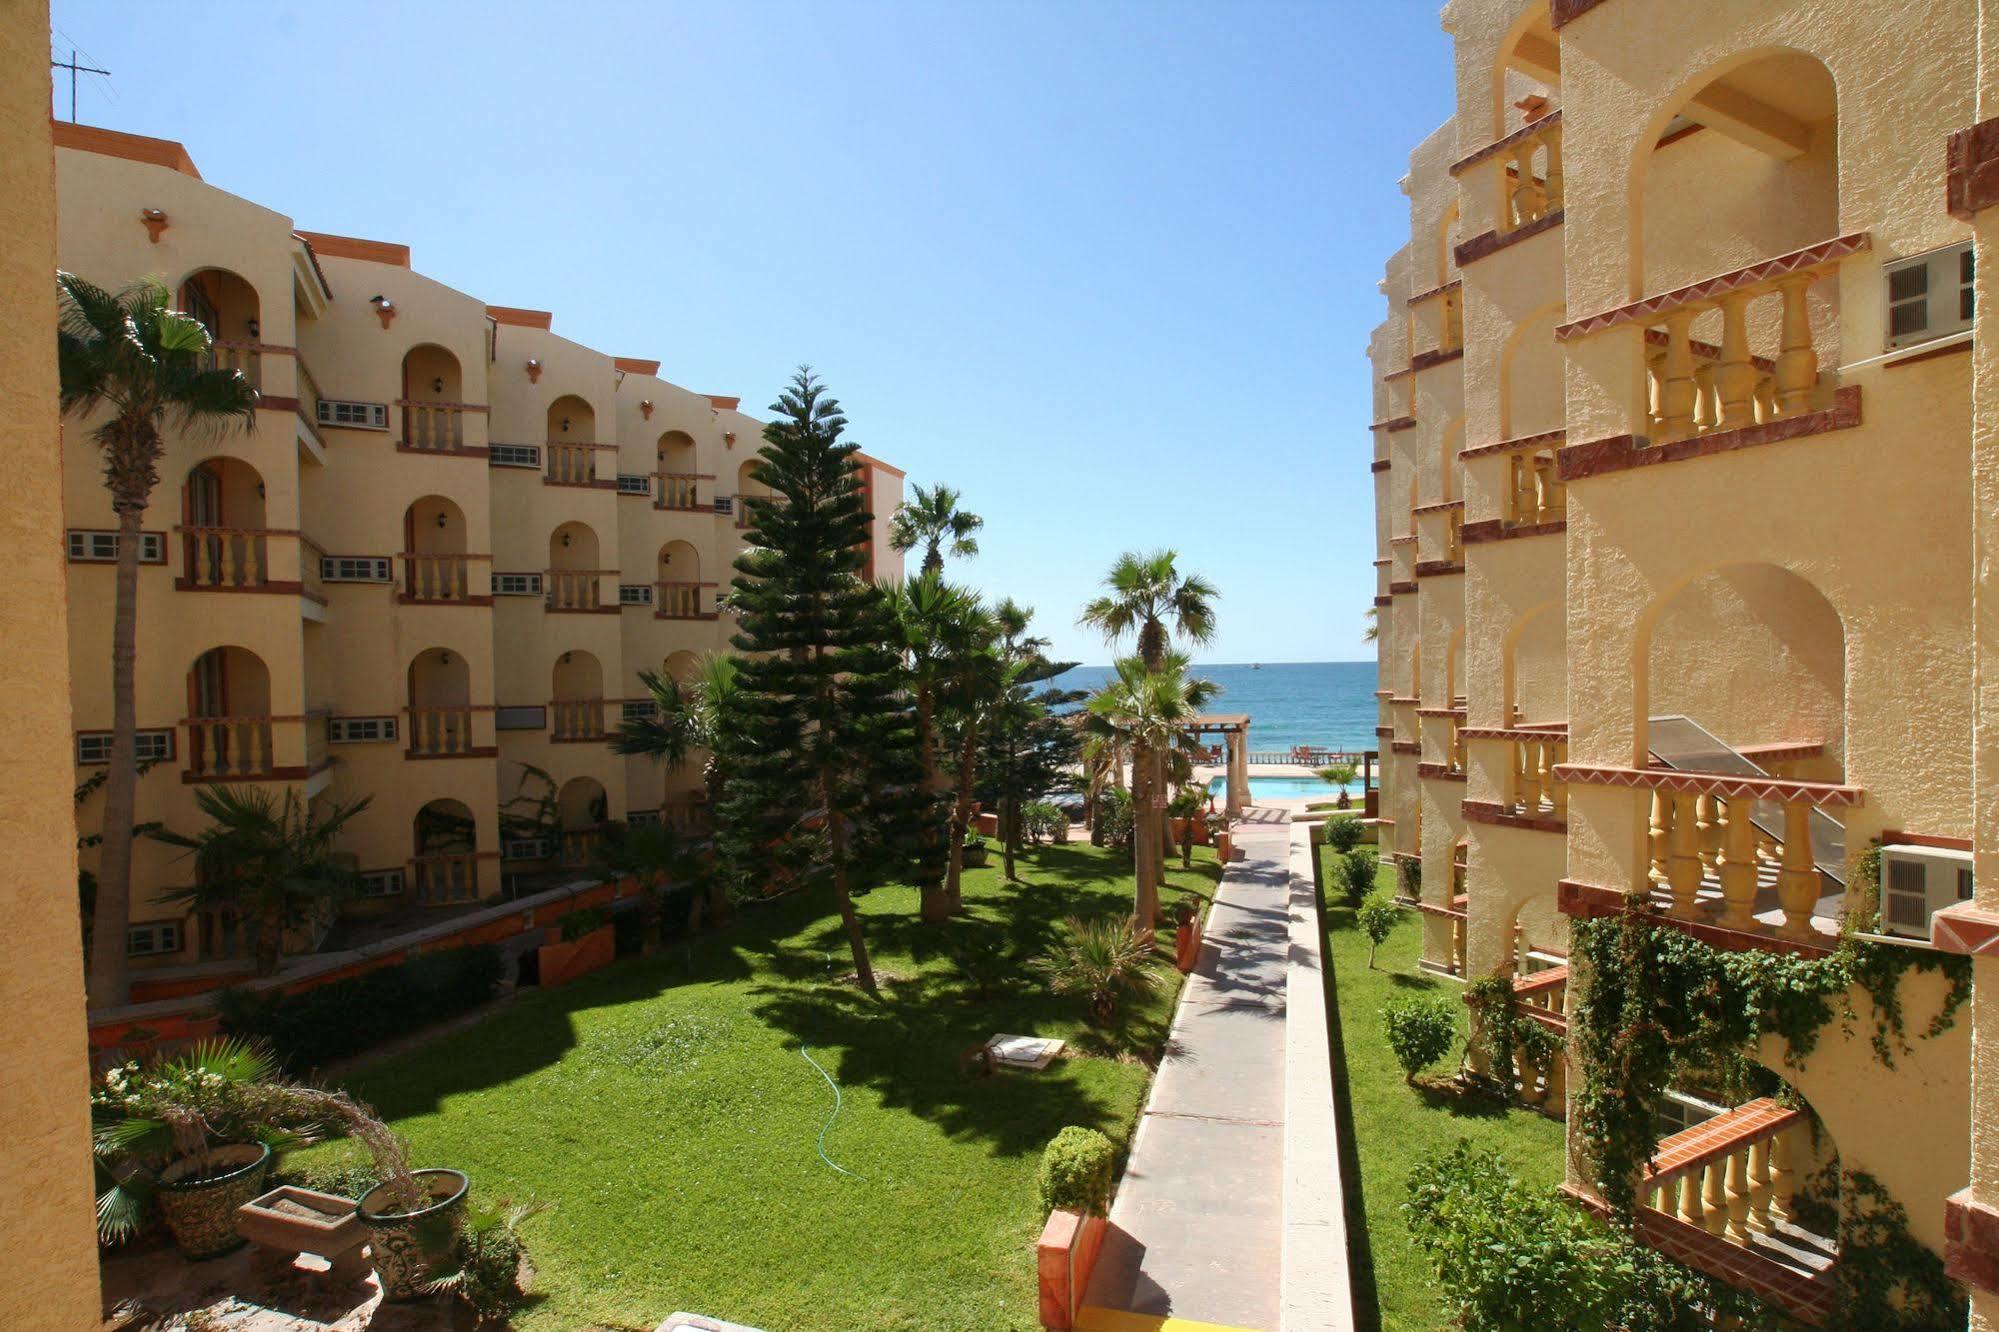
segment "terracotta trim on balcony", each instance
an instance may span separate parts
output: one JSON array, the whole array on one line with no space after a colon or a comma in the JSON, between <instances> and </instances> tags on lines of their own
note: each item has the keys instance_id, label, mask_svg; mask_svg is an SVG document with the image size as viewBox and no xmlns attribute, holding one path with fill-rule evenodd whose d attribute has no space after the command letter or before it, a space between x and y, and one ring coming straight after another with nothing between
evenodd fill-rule
<instances>
[{"instance_id":1,"label":"terracotta trim on balcony","mask_svg":"<svg viewBox=\"0 0 1999 1332\"><path fill-rule=\"evenodd\" d=\"M1465 565L1461 562L1455 562L1447 560L1418 561L1414 570L1418 578L1461 574L1465 572Z\"/></svg>"},{"instance_id":2,"label":"terracotta trim on balcony","mask_svg":"<svg viewBox=\"0 0 1999 1332\"><path fill-rule=\"evenodd\" d=\"M1513 992L1516 997L1527 996L1550 990L1567 983L1570 973L1567 965L1558 965L1525 975L1516 974L1513 978Z\"/></svg>"},{"instance_id":3,"label":"terracotta trim on balcony","mask_svg":"<svg viewBox=\"0 0 1999 1332\"><path fill-rule=\"evenodd\" d=\"M1462 738L1473 740L1526 741L1565 740L1567 733L1566 722L1539 727L1524 726L1512 727L1461 727L1459 733Z\"/></svg>"},{"instance_id":4,"label":"terracotta trim on balcony","mask_svg":"<svg viewBox=\"0 0 1999 1332\"><path fill-rule=\"evenodd\" d=\"M549 331L552 326L552 312L522 308L486 305L485 314L497 324Z\"/></svg>"},{"instance_id":5,"label":"terracotta trim on balcony","mask_svg":"<svg viewBox=\"0 0 1999 1332\"><path fill-rule=\"evenodd\" d=\"M1391 693L1388 698L1389 703L1394 706L1421 707L1420 697L1395 695Z\"/></svg>"},{"instance_id":6,"label":"terracotta trim on balcony","mask_svg":"<svg viewBox=\"0 0 1999 1332\"><path fill-rule=\"evenodd\" d=\"M490 404L481 404L440 400L427 400L395 399L390 405L400 407L420 407L479 413L490 415L491 409Z\"/></svg>"},{"instance_id":7,"label":"terracotta trim on balcony","mask_svg":"<svg viewBox=\"0 0 1999 1332\"><path fill-rule=\"evenodd\" d=\"M1422 762L1417 765L1417 774L1419 778L1463 782L1467 781L1467 774L1462 771L1451 770L1445 763Z\"/></svg>"},{"instance_id":8,"label":"terracotta trim on balcony","mask_svg":"<svg viewBox=\"0 0 1999 1332\"><path fill-rule=\"evenodd\" d=\"M1656 768L1640 769L1605 765L1559 764L1552 770L1556 779L1577 784L1639 790L1656 790L1688 795L1713 795L1728 799L1772 800L1781 803L1803 800L1820 807L1856 807L1865 803L1864 789L1849 785Z\"/></svg>"},{"instance_id":9,"label":"terracotta trim on balcony","mask_svg":"<svg viewBox=\"0 0 1999 1332\"><path fill-rule=\"evenodd\" d=\"M1392 461L1388 459L1378 459L1372 461L1370 467L1370 473L1379 473L1389 471L1392 466Z\"/></svg>"},{"instance_id":10,"label":"terracotta trim on balcony","mask_svg":"<svg viewBox=\"0 0 1999 1332\"><path fill-rule=\"evenodd\" d=\"M219 784L302 781L323 770L330 765L330 758L315 766L293 766L269 769L261 773L234 775L221 775L182 771L182 784Z\"/></svg>"},{"instance_id":11,"label":"terracotta trim on balcony","mask_svg":"<svg viewBox=\"0 0 1999 1332\"><path fill-rule=\"evenodd\" d=\"M1887 370L1901 369L1915 364L1951 356L1970 353L1973 348L1973 340L1967 338L1925 351L1921 351L1882 362L1882 369Z\"/></svg>"},{"instance_id":12,"label":"terracotta trim on balcony","mask_svg":"<svg viewBox=\"0 0 1999 1332\"><path fill-rule=\"evenodd\" d=\"M625 607L622 603L592 607L556 607L544 605L544 610L550 614L619 614Z\"/></svg>"},{"instance_id":13,"label":"terracotta trim on balcony","mask_svg":"<svg viewBox=\"0 0 1999 1332\"><path fill-rule=\"evenodd\" d=\"M1418 589L1417 583L1413 581L1390 582L1390 595L1402 595L1415 593Z\"/></svg>"},{"instance_id":14,"label":"terracotta trim on balcony","mask_svg":"<svg viewBox=\"0 0 1999 1332\"><path fill-rule=\"evenodd\" d=\"M1420 743L1412 741L1393 741L1390 747L1391 753L1398 755L1411 756L1420 755L1421 751Z\"/></svg>"},{"instance_id":15,"label":"terracotta trim on balcony","mask_svg":"<svg viewBox=\"0 0 1999 1332\"><path fill-rule=\"evenodd\" d=\"M1746 745L1736 748L1739 754L1760 765L1819 757L1824 753L1824 744L1816 742L1774 742L1772 743Z\"/></svg>"},{"instance_id":16,"label":"terracotta trim on balcony","mask_svg":"<svg viewBox=\"0 0 1999 1332\"><path fill-rule=\"evenodd\" d=\"M655 611L654 618L662 620L695 621L714 621L720 619L720 612L716 611L687 614L671 613L664 611Z\"/></svg>"},{"instance_id":17,"label":"terracotta trim on balcony","mask_svg":"<svg viewBox=\"0 0 1999 1332\"><path fill-rule=\"evenodd\" d=\"M1377 739L1393 739L1395 732L1394 727L1378 726L1375 730L1375 735Z\"/></svg>"},{"instance_id":18,"label":"terracotta trim on balcony","mask_svg":"<svg viewBox=\"0 0 1999 1332\"><path fill-rule=\"evenodd\" d=\"M1696 339L1688 338L1688 346L1695 359L1719 361L1724 351L1719 345ZM1666 330L1658 328L1648 328L1643 336L1648 346L1664 349L1671 347L1671 339ZM1764 373L1774 373L1777 364L1773 358L1752 354L1747 358L1749 363Z\"/></svg>"},{"instance_id":19,"label":"terracotta trim on balcony","mask_svg":"<svg viewBox=\"0 0 1999 1332\"><path fill-rule=\"evenodd\" d=\"M1968 955L1999 956L1999 913L1984 909L1971 902L1954 904L1935 913L1931 921L1931 943L1938 951Z\"/></svg>"},{"instance_id":20,"label":"terracotta trim on balcony","mask_svg":"<svg viewBox=\"0 0 1999 1332\"><path fill-rule=\"evenodd\" d=\"M1566 824L1564 820L1549 817L1516 813L1497 802L1467 800L1460 801L1460 814L1466 822L1525 829L1562 835L1566 833Z\"/></svg>"},{"instance_id":21,"label":"terracotta trim on balcony","mask_svg":"<svg viewBox=\"0 0 1999 1332\"><path fill-rule=\"evenodd\" d=\"M411 761L424 761L454 759L480 759L497 758L499 752L497 746L485 746L447 753L420 753L414 750L405 749L404 758Z\"/></svg>"},{"instance_id":22,"label":"terracotta trim on balcony","mask_svg":"<svg viewBox=\"0 0 1999 1332\"><path fill-rule=\"evenodd\" d=\"M1951 849L1969 852L1974 850L1974 841L1970 838L1946 835L1917 833L1891 829L1880 832L1880 840L1885 845L1908 845L1941 849Z\"/></svg>"},{"instance_id":23,"label":"terracotta trim on balcony","mask_svg":"<svg viewBox=\"0 0 1999 1332\"><path fill-rule=\"evenodd\" d=\"M1601 4L1605 0L1551 0L1550 11L1551 27L1558 31L1566 24Z\"/></svg>"},{"instance_id":24,"label":"terracotta trim on balcony","mask_svg":"<svg viewBox=\"0 0 1999 1332\"><path fill-rule=\"evenodd\" d=\"M1560 226L1564 217L1564 211L1558 209L1536 220L1507 232L1487 231L1456 245L1454 252L1455 263L1461 269L1514 245Z\"/></svg>"},{"instance_id":25,"label":"terracotta trim on balcony","mask_svg":"<svg viewBox=\"0 0 1999 1332\"><path fill-rule=\"evenodd\" d=\"M1561 124L1562 110L1558 108L1552 112L1515 130L1456 161L1449 166L1447 173L1454 177L1471 166L1504 153L1520 141L1534 136L1538 132Z\"/></svg>"},{"instance_id":26,"label":"terracotta trim on balcony","mask_svg":"<svg viewBox=\"0 0 1999 1332\"><path fill-rule=\"evenodd\" d=\"M1869 233L1862 231L1843 235L1611 309L1606 310L1557 326L1554 336L1558 342L1591 335L1626 323L1656 323L1666 312L1688 304L1710 300L1727 293L1870 249Z\"/></svg>"},{"instance_id":27,"label":"terracotta trim on balcony","mask_svg":"<svg viewBox=\"0 0 1999 1332\"><path fill-rule=\"evenodd\" d=\"M1412 307L1441 295L1461 289L1461 279L1454 279L1407 298L1405 303L1406 307Z\"/></svg>"},{"instance_id":28,"label":"terracotta trim on balcony","mask_svg":"<svg viewBox=\"0 0 1999 1332\"><path fill-rule=\"evenodd\" d=\"M1420 717L1443 719L1463 719L1466 713L1466 707L1419 707L1416 714Z\"/></svg>"},{"instance_id":29,"label":"terracotta trim on balcony","mask_svg":"<svg viewBox=\"0 0 1999 1332\"><path fill-rule=\"evenodd\" d=\"M1951 1196L1945 1201L1945 1266L1949 1276L1990 1293L1999 1294L1999 1208L1975 1200L1972 1189L1966 1188Z\"/></svg>"},{"instance_id":30,"label":"terracotta trim on balcony","mask_svg":"<svg viewBox=\"0 0 1999 1332\"><path fill-rule=\"evenodd\" d=\"M304 595L303 583L296 581L272 582L247 586L213 586L198 584L184 578L176 578L174 584L176 591L248 594Z\"/></svg>"},{"instance_id":31,"label":"terracotta trim on balcony","mask_svg":"<svg viewBox=\"0 0 1999 1332\"><path fill-rule=\"evenodd\" d=\"M1465 524L1460 531L1460 543L1465 545L1490 543L1496 541L1562 534L1567 530L1565 518L1542 523L1509 525L1500 520L1485 520L1475 524Z\"/></svg>"},{"instance_id":32,"label":"terracotta trim on balcony","mask_svg":"<svg viewBox=\"0 0 1999 1332\"><path fill-rule=\"evenodd\" d=\"M1373 423L1369 427L1370 431L1376 431L1395 432L1413 427L1417 422L1413 415L1404 417L1392 418Z\"/></svg>"},{"instance_id":33,"label":"terracotta trim on balcony","mask_svg":"<svg viewBox=\"0 0 1999 1332\"><path fill-rule=\"evenodd\" d=\"M1415 373L1461 359L1465 353L1463 346L1452 349L1434 349L1419 353L1412 358L1409 365L1409 373Z\"/></svg>"},{"instance_id":34,"label":"terracotta trim on balcony","mask_svg":"<svg viewBox=\"0 0 1999 1332\"><path fill-rule=\"evenodd\" d=\"M1973 221L1979 211L1999 201L1999 119L1990 119L1951 133L1946 140L1945 197L1947 212L1966 222Z\"/></svg>"},{"instance_id":35,"label":"terracotta trim on balcony","mask_svg":"<svg viewBox=\"0 0 1999 1332\"><path fill-rule=\"evenodd\" d=\"M1418 536L1413 533L1409 534L1390 537L1388 544L1392 547L1417 544Z\"/></svg>"},{"instance_id":36,"label":"terracotta trim on balcony","mask_svg":"<svg viewBox=\"0 0 1999 1332\"><path fill-rule=\"evenodd\" d=\"M414 597L405 593L398 593L397 603L402 605L453 607L469 606L490 608L494 603L493 597L489 595L464 597L455 599L427 598Z\"/></svg>"},{"instance_id":37,"label":"terracotta trim on balcony","mask_svg":"<svg viewBox=\"0 0 1999 1332\"><path fill-rule=\"evenodd\" d=\"M1806 1121L1803 1113L1762 1096L1660 1140L1644 1170L1646 1182L1656 1182L1667 1176L1678 1176L1729 1156L1744 1143L1781 1132Z\"/></svg>"},{"instance_id":38,"label":"terracotta trim on balcony","mask_svg":"<svg viewBox=\"0 0 1999 1332\"><path fill-rule=\"evenodd\" d=\"M1393 598L1387 595L1377 595L1374 599L1374 605L1378 608L1386 608L1392 606Z\"/></svg>"},{"instance_id":39,"label":"terracotta trim on balcony","mask_svg":"<svg viewBox=\"0 0 1999 1332\"><path fill-rule=\"evenodd\" d=\"M1832 406L1828 409L1654 445L1641 442L1640 437L1626 434L1564 447L1558 454L1558 473L1565 483L1650 465L1687 460L1856 427L1862 423L1861 389L1857 385L1836 389Z\"/></svg>"},{"instance_id":40,"label":"terracotta trim on balcony","mask_svg":"<svg viewBox=\"0 0 1999 1332\"><path fill-rule=\"evenodd\" d=\"M1412 515L1423 515L1463 509L1465 503L1462 499L1437 502L1420 506L1411 510Z\"/></svg>"},{"instance_id":41,"label":"terracotta trim on balcony","mask_svg":"<svg viewBox=\"0 0 1999 1332\"><path fill-rule=\"evenodd\" d=\"M271 410L287 412L296 415L300 415L300 401L295 397L284 397L260 394L256 405L259 410Z\"/></svg>"},{"instance_id":42,"label":"terracotta trim on balcony","mask_svg":"<svg viewBox=\"0 0 1999 1332\"><path fill-rule=\"evenodd\" d=\"M1720 949L1731 951L1761 951L1779 955L1812 958L1830 955L1838 942L1828 935L1823 943L1818 943L1730 929L1709 922L1682 920L1648 908L1644 914L1656 927L1676 929ZM1621 890L1567 880L1558 881L1557 909L1565 916L1587 920L1626 914L1626 894Z\"/></svg>"},{"instance_id":43,"label":"terracotta trim on balcony","mask_svg":"<svg viewBox=\"0 0 1999 1332\"><path fill-rule=\"evenodd\" d=\"M395 449L398 453L422 456L471 459L485 461L489 456L489 449L484 446L463 446L451 449L418 448L399 441L395 445Z\"/></svg>"},{"instance_id":44,"label":"terracotta trim on balcony","mask_svg":"<svg viewBox=\"0 0 1999 1332\"><path fill-rule=\"evenodd\" d=\"M563 488L594 490L616 490L616 482L614 478L609 480L600 479L588 481L562 481L543 475L541 479L544 486Z\"/></svg>"},{"instance_id":45,"label":"terracotta trim on balcony","mask_svg":"<svg viewBox=\"0 0 1999 1332\"><path fill-rule=\"evenodd\" d=\"M1461 462L1492 456L1497 456L1550 445L1558 445L1565 442L1567 433L1565 429L1556 429L1528 436L1524 436L1461 450L1458 455Z\"/></svg>"},{"instance_id":46,"label":"terracotta trim on balcony","mask_svg":"<svg viewBox=\"0 0 1999 1332\"><path fill-rule=\"evenodd\" d=\"M1384 373L1382 377L1385 382L1395 381L1409 376L1414 373L1413 358L1411 364L1406 364L1395 369Z\"/></svg>"}]
</instances>

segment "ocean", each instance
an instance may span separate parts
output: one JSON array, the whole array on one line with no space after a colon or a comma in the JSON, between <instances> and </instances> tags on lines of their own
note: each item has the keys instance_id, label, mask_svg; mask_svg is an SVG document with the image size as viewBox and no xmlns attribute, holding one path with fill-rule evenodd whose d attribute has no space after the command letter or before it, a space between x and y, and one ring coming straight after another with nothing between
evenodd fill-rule
<instances>
[{"instance_id":1,"label":"ocean","mask_svg":"<svg viewBox=\"0 0 1999 1332\"><path fill-rule=\"evenodd\" d=\"M1219 684L1223 690L1212 706L1213 712L1250 715L1249 747L1256 751L1285 750L1296 744L1352 751L1376 748L1376 663L1352 662L1236 664L1196 664L1191 673ZM1064 689L1092 689L1111 674L1107 666L1083 666L1066 673L1051 683Z\"/></svg>"}]
</instances>

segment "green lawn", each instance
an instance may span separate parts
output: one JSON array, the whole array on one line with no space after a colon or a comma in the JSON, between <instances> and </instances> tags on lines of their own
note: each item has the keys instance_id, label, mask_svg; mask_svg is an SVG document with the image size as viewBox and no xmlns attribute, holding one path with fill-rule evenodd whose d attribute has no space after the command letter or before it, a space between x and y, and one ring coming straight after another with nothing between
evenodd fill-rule
<instances>
[{"instance_id":1,"label":"green lawn","mask_svg":"<svg viewBox=\"0 0 1999 1332\"><path fill-rule=\"evenodd\" d=\"M1025 1329L1037 1326L1032 1244L1042 1220L1034 1191L1040 1149L1064 1125L1086 1125L1127 1140L1151 1074L1145 1061L1115 1053L1082 1023L1082 1000L1054 997L1021 963L1040 952L1065 916L1128 912L1131 890L1128 856L1075 845L1034 850L1020 862L1021 885L1003 886L996 867L966 873L967 916L939 930L918 925L914 889L885 887L860 900L885 998L877 1003L841 981L852 962L829 901L784 900L745 908L732 930L622 963L563 990L524 993L486 1022L363 1068L347 1081L412 1140L417 1165L449 1165L471 1173L476 1195L551 1204L522 1227L537 1270L537 1303L517 1321L523 1329L650 1328L679 1308L773 1329ZM974 1079L959 1072L962 1054L997 1030L1063 1036L1089 1052L1037 1073ZM1129 1045L1154 1051L1162 1043L1178 981L1161 931L1162 991L1133 1016ZM999 950L998 983L982 999L944 951L959 944ZM833 1094L799 1052L801 1041L840 1084L845 1100L825 1153L859 1178L835 1173L814 1152ZM1190 872L1173 869L1165 899L1211 894L1221 870L1204 849ZM355 1150L340 1142L294 1156L291 1166L337 1164Z\"/></svg>"},{"instance_id":2,"label":"green lawn","mask_svg":"<svg viewBox=\"0 0 1999 1332\"><path fill-rule=\"evenodd\" d=\"M1385 1041L1381 1011L1391 1000L1416 995L1460 996L1458 984L1417 971L1422 931L1420 916L1409 912L1367 968L1368 940L1355 925L1352 911L1329 900L1326 907L1327 945L1344 1077L1338 1080L1341 1122L1352 1136L1341 1144L1359 1326L1394 1332L1429 1332L1446 1324L1433 1290L1434 1274L1409 1240L1402 1208L1409 1169L1418 1160L1463 1138L1500 1152L1525 1181L1554 1185L1563 1174L1563 1126L1537 1113L1490 1098L1408 1086ZM1392 867L1383 865L1376 883L1383 892L1393 891ZM1433 1077L1447 1073L1454 1063L1433 1069ZM1464 1025L1463 1005L1457 1005L1461 1033Z\"/></svg>"}]
</instances>

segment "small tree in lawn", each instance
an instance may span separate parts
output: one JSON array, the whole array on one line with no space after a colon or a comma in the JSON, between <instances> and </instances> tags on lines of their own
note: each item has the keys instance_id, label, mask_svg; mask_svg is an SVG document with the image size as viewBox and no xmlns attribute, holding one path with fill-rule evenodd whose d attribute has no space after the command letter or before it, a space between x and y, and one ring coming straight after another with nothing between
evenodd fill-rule
<instances>
[{"instance_id":1,"label":"small tree in lawn","mask_svg":"<svg viewBox=\"0 0 1999 1332\"><path fill-rule=\"evenodd\" d=\"M1358 910L1358 923L1370 942L1367 966L1372 969L1375 964L1376 949L1395 931L1400 919L1400 912L1390 901L1378 895L1370 895Z\"/></svg>"},{"instance_id":2,"label":"small tree in lawn","mask_svg":"<svg viewBox=\"0 0 1999 1332\"><path fill-rule=\"evenodd\" d=\"M1444 1058L1458 1038L1451 1005L1445 1000L1410 999L1389 1004L1383 1011L1388 1042L1409 1083L1413 1084L1418 1072Z\"/></svg>"},{"instance_id":3,"label":"small tree in lawn","mask_svg":"<svg viewBox=\"0 0 1999 1332\"><path fill-rule=\"evenodd\" d=\"M925 780L909 681L883 597L861 577L871 524L840 406L804 368L776 403L752 477L769 495L745 497L749 548L737 561L733 603L740 615L737 713L728 796L717 816L724 867L747 897L776 889L831 890L853 955L859 985L870 994L879 992L852 895L891 874L933 875L918 856L923 830L938 815L937 800Z\"/></svg>"}]
</instances>

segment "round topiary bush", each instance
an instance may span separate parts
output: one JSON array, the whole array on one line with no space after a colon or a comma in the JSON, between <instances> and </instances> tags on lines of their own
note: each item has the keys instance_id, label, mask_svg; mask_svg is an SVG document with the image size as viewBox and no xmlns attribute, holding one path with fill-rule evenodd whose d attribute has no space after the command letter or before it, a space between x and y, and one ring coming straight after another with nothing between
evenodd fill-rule
<instances>
[{"instance_id":1,"label":"round topiary bush","mask_svg":"<svg viewBox=\"0 0 1999 1332\"><path fill-rule=\"evenodd\" d=\"M1061 1209L1097 1216L1106 1215L1112 1191L1116 1148L1111 1140L1095 1130L1072 1126L1062 1129L1043 1151L1039 1179L1040 1198L1045 1211Z\"/></svg>"},{"instance_id":2,"label":"round topiary bush","mask_svg":"<svg viewBox=\"0 0 1999 1332\"><path fill-rule=\"evenodd\" d=\"M1389 1004L1383 1010L1388 1042L1408 1081L1412 1082L1420 1071L1442 1059L1456 1042L1457 1036L1453 1006L1446 1000L1410 999Z\"/></svg>"}]
</instances>

